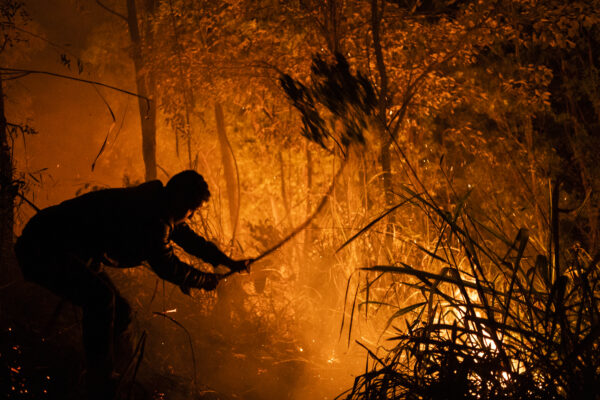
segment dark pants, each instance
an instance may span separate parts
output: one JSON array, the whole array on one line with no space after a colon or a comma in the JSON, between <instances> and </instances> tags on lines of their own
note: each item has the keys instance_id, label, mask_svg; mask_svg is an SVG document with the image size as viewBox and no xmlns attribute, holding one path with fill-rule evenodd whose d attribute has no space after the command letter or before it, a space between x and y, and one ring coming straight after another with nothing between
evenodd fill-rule
<instances>
[{"instance_id":1,"label":"dark pants","mask_svg":"<svg viewBox=\"0 0 600 400\"><path fill-rule=\"evenodd\" d=\"M98 272L99 264L95 265L55 246L49 245L46 238L22 237L17 240L15 252L25 279L36 283L48 289L57 295L82 308L83 313L82 324L83 342L86 359L88 385L105 390L110 380L113 369L113 347L114 339L124 332L131 320L131 309L126 300L120 296L117 290L106 274ZM105 395L98 392L98 396Z\"/></svg>"}]
</instances>

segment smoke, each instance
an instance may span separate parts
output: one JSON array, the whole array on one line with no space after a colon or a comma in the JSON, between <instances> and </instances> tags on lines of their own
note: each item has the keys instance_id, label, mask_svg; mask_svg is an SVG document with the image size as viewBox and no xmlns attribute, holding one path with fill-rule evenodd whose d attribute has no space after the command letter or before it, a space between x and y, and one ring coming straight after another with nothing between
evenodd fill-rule
<instances>
[{"instance_id":1,"label":"smoke","mask_svg":"<svg viewBox=\"0 0 600 400\"><path fill-rule=\"evenodd\" d=\"M208 398L289 399L332 398L351 386L353 378L364 369L364 352L355 344L339 337L343 314L343 297L349 266L305 254L306 249L318 253L298 238L256 266L250 274L232 276L213 293L195 291L193 297L183 295L176 286L161 281L145 267L125 271L108 269L110 275L135 312L134 323L120 345L120 367L131 379L133 351L145 336L142 358L133 390L156 398L189 399L191 394L204 395ZM140 125L136 99L124 94L78 82L35 74L11 83L7 90L7 115L10 120L27 120L40 133L15 139L13 143L17 173L26 183L24 195L41 209L90 190L139 183L143 178ZM213 197L194 229L237 258L254 256L286 235L300 219L286 213L291 210L304 219L304 212L296 206L305 200L295 187L302 178L304 166L296 153L290 152L287 179L290 206L284 206L279 199L279 176L273 173L283 167L261 153L250 143L242 144L237 136L232 138L233 147L242 148L244 157L238 160L242 184L241 220L245 221L233 245L225 232L226 199L217 142L207 122L193 144L198 151L196 168L207 177ZM30 1L30 13L48 42L33 51L15 67L49 71L103 82L130 90L134 87L133 70L127 55L123 31L116 32L110 16L81 4L79 9L73 7L73 2L65 0L53 3ZM190 166L178 156L174 135L164 120L159 120L157 143L161 180ZM55 346L82 350L78 334L67 336L55 335ZM63 316L55 327L58 333L70 326L77 330L79 316ZM22 203L19 207L18 232L35 211ZM313 191L328 187L330 176L314 177ZM22 313L44 321L43 308L33 315L31 309ZM64 390L72 390L78 379L65 380ZM106 140L106 145L92 171L92 165ZM314 160L316 165L328 163L330 158ZM205 267L196 260L187 259L201 269ZM17 293L16 298L27 297L27 291ZM61 371L50 371L48 375L59 376ZM53 298L43 290L39 296Z\"/></svg>"}]
</instances>

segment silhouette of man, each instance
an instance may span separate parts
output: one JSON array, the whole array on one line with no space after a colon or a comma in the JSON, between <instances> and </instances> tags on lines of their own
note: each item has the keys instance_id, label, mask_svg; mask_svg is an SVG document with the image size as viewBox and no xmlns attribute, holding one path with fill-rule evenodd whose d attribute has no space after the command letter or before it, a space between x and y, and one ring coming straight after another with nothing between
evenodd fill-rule
<instances>
[{"instance_id":1,"label":"silhouette of man","mask_svg":"<svg viewBox=\"0 0 600 400\"><path fill-rule=\"evenodd\" d=\"M187 294L193 288L212 290L218 285L216 274L201 272L175 257L171 242L176 243L188 253L216 266L223 265L234 271L246 270L249 260L232 260L212 243L197 235L185 222L210 196L208 185L200 174L189 169L172 177L165 187L159 180L147 182L135 187L106 189L85 194L40 211L28 222L14 247L24 278L37 283L83 309L82 328L86 362L86 384L89 398L108 399L114 396L115 384L113 376L113 339L124 332L131 320L131 308L106 275L100 271L101 264L124 268L137 266L146 261L159 277L177 285Z\"/></svg>"}]
</instances>

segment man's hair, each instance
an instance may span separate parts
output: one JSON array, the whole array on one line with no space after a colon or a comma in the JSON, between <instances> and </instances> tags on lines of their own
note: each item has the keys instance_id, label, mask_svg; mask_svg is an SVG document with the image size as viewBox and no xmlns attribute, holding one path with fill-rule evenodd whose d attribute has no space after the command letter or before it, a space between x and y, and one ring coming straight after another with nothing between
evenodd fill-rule
<instances>
[{"instance_id":1,"label":"man's hair","mask_svg":"<svg viewBox=\"0 0 600 400\"><path fill-rule=\"evenodd\" d=\"M207 184L202 175L193 170L185 170L173 176L168 182L166 186L166 189L169 196L177 199L179 204L185 204L188 209L194 209L198 207L204 202L208 200L210 196L210 192Z\"/></svg>"}]
</instances>

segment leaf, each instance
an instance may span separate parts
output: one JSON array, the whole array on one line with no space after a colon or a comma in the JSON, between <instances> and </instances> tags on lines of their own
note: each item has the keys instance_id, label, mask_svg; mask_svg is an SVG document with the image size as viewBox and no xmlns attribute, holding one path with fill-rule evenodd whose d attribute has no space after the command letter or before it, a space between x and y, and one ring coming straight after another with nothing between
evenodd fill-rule
<instances>
[{"instance_id":1,"label":"leaf","mask_svg":"<svg viewBox=\"0 0 600 400\"><path fill-rule=\"evenodd\" d=\"M388 320L384 327L383 331L385 331L395 319L421 307L427 304L427 300L422 302L418 303L407 306L396 311Z\"/></svg>"},{"instance_id":2,"label":"leaf","mask_svg":"<svg viewBox=\"0 0 600 400\"><path fill-rule=\"evenodd\" d=\"M450 262L434 253L428 250L422 246L417 243L413 243L418 249L424 252L431 257L446 264L451 265Z\"/></svg>"},{"instance_id":3,"label":"leaf","mask_svg":"<svg viewBox=\"0 0 600 400\"><path fill-rule=\"evenodd\" d=\"M70 70L71 68L71 64L70 66L71 61L67 54L63 53L61 54L60 55L60 62Z\"/></svg>"},{"instance_id":4,"label":"leaf","mask_svg":"<svg viewBox=\"0 0 600 400\"><path fill-rule=\"evenodd\" d=\"M96 163L101 155L104 151L108 142L108 140L109 136L115 125L116 125L114 120L112 124L111 124L99 151L94 160L91 166L91 170L94 171L94 170Z\"/></svg>"},{"instance_id":5,"label":"leaf","mask_svg":"<svg viewBox=\"0 0 600 400\"><path fill-rule=\"evenodd\" d=\"M412 200L412 197L392 207L370 222L340 246L335 252L336 254L345 247L365 232L369 230L372 226L391 213L411 200Z\"/></svg>"},{"instance_id":6,"label":"leaf","mask_svg":"<svg viewBox=\"0 0 600 400\"><path fill-rule=\"evenodd\" d=\"M111 116L112 121L102 145L91 166L91 169L93 172L97 161L101 155L104 151L108 142L109 136L116 124L116 120L115 115L113 111L108 102L99 90L96 85L92 85L99 96L102 100L106 106ZM121 126L122 128L122 123ZM119 130L120 132L120 127Z\"/></svg>"}]
</instances>

